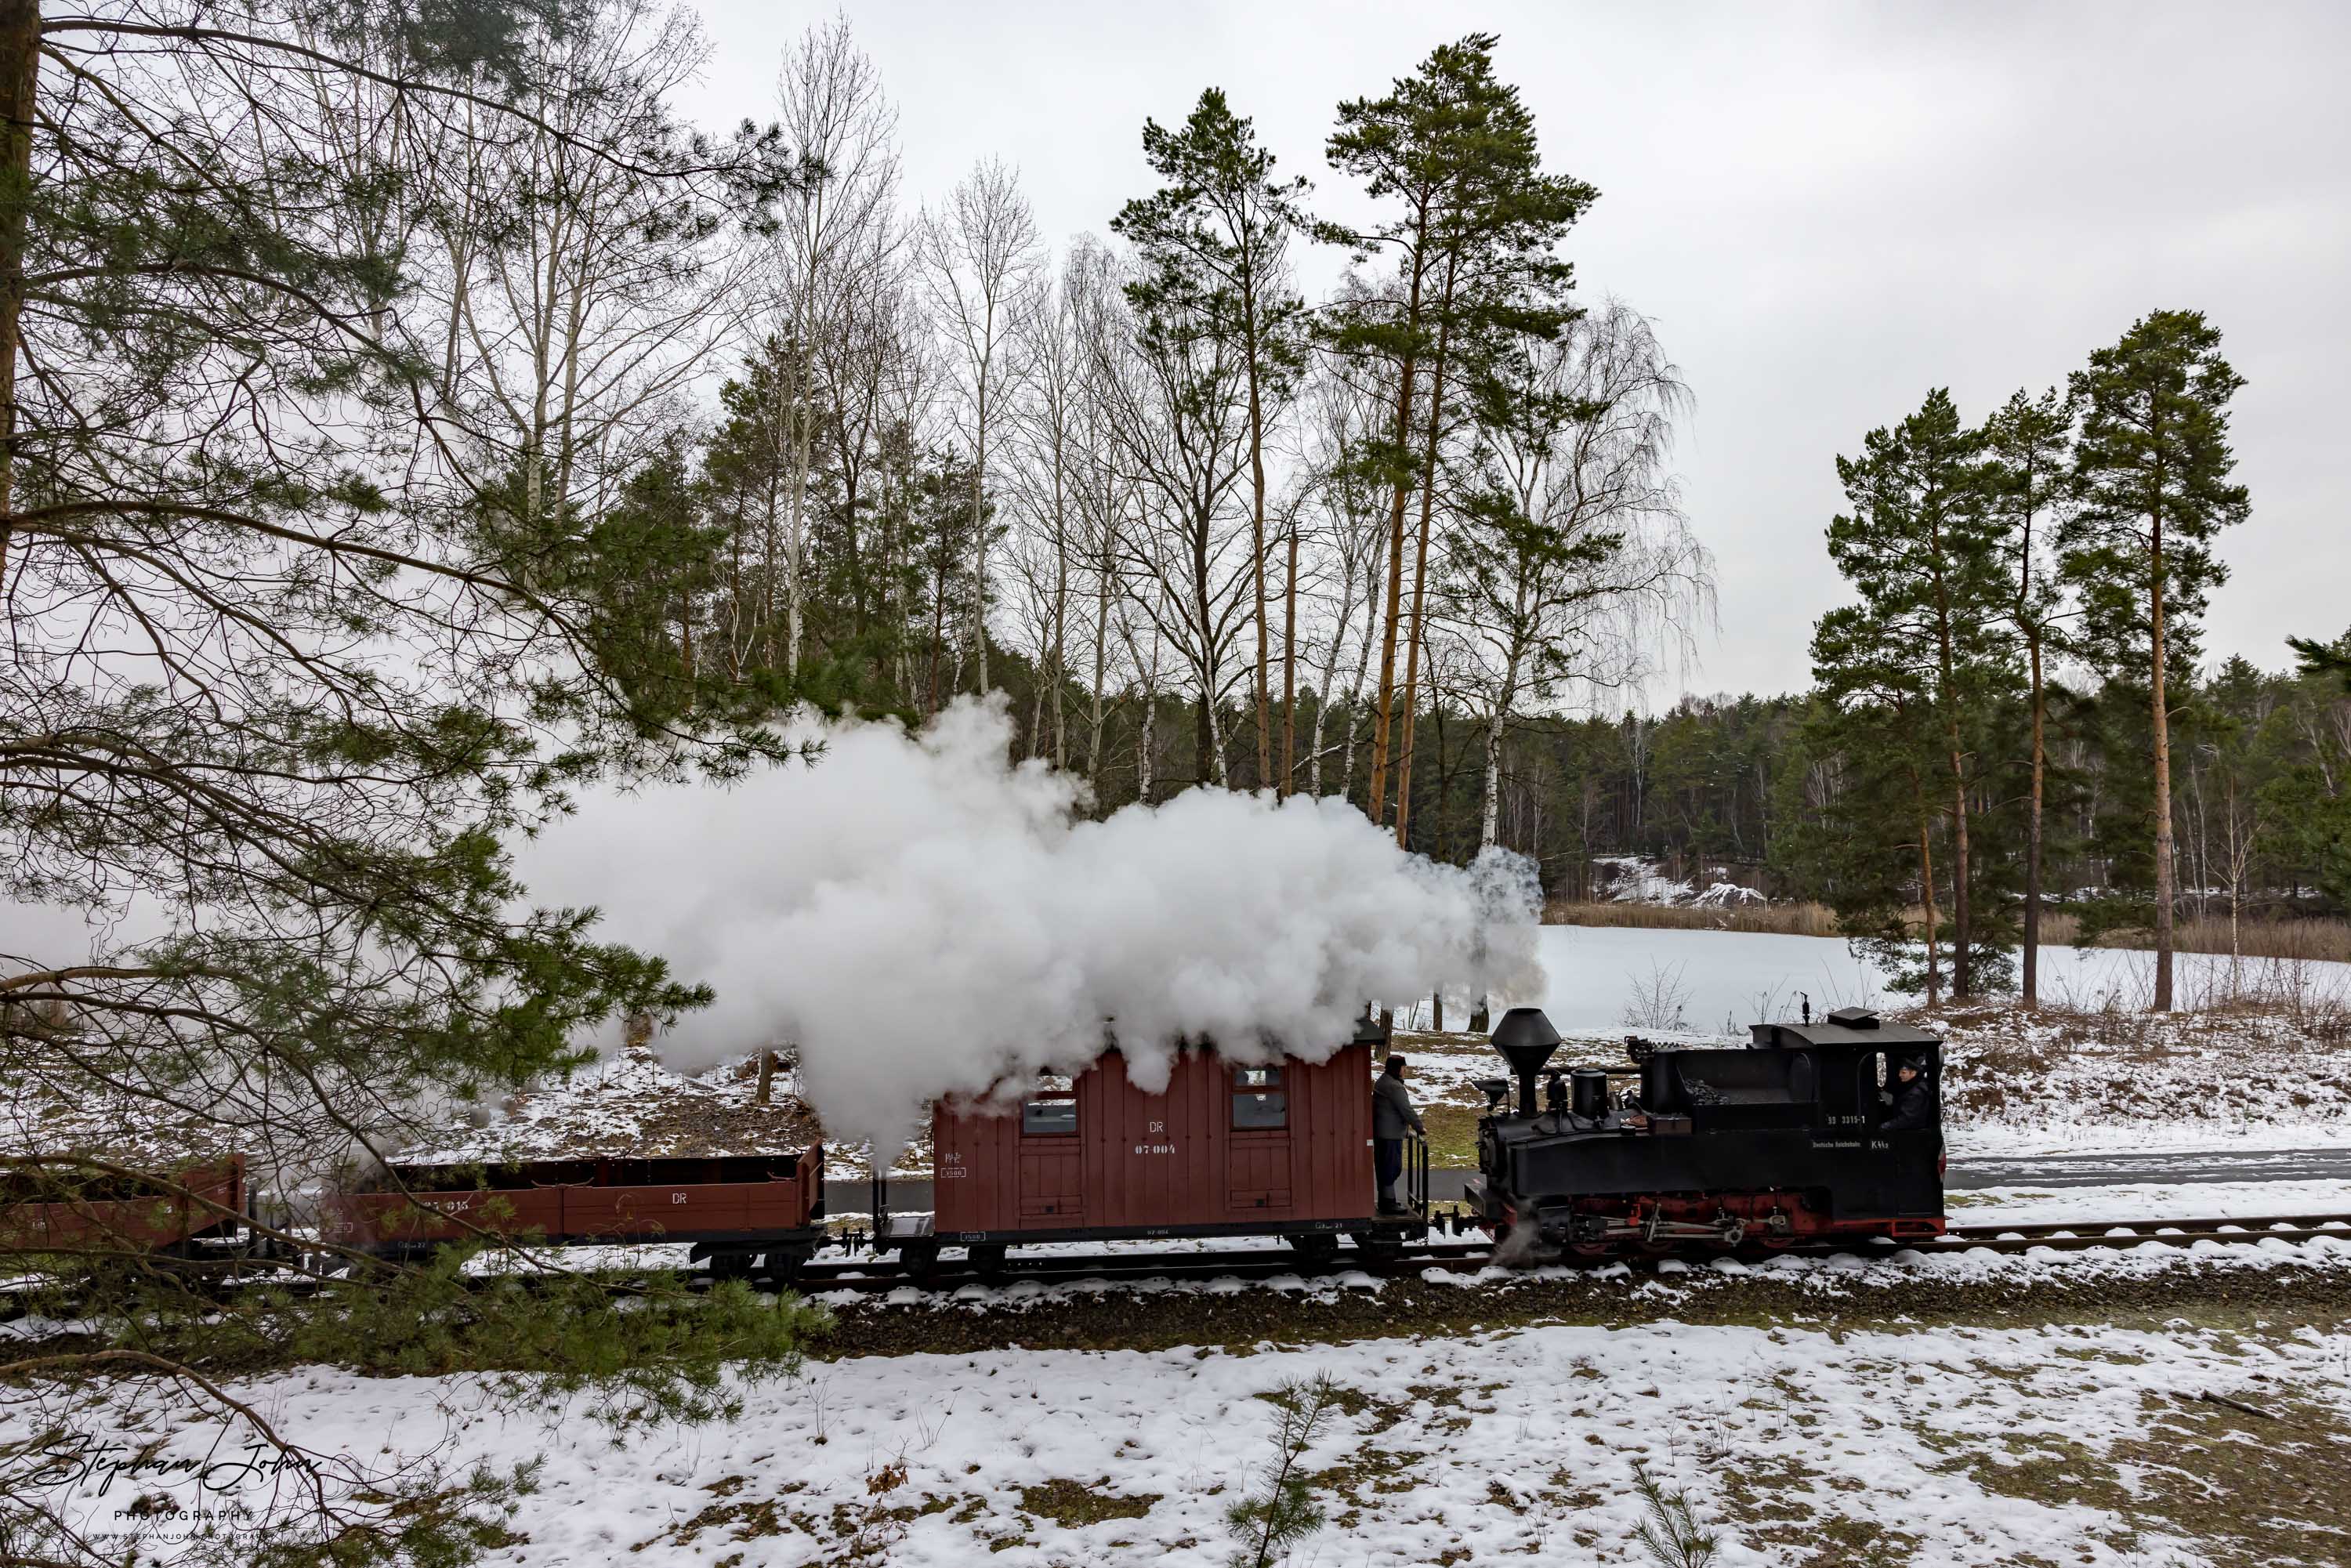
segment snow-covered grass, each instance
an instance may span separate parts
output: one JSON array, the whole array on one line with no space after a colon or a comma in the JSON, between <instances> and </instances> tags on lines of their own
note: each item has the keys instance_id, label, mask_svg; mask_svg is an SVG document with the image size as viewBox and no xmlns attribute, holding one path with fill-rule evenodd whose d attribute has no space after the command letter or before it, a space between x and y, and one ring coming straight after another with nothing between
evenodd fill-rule
<instances>
[{"instance_id":1,"label":"snow-covered grass","mask_svg":"<svg viewBox=\"0 0 2351 1568\"><path fill-rule=\"evenodd\" d=\"M1085 1564L1153 1560L1177 1568L1226 1563L1234 1549L1223 1516L1270 1456L1272 1390L1321 1373L1338 1382L1343 1418L1305 1454L1301 1470L1328 1521L1291 1561L1301 1563L1654 1563L1639 1544L1638 1469L1687 1494L1694 1521L1720 1536L1722 1564L2041 1562L2158 1568L2255 1561L2336 1562L2346 1553L2338 1470L2351 1431L2351 1336L2337 1324L2275 1328L2073 1324L2002 1328L1692 1325L1663 1319L1623 1327L1546 1326L1343 1345L1098 1352L1014 1349L812 1363L797 1383L747 1390L739 1418L695 1430L644 1432L620 1448L591 1426L498 1417L467 1378L371 1380L327 1371L261 1379L233 1390L296 1441L368 1455L442 1448L452 1460L545 1460L492 1563L514 1564ZM141 1490L199 1498L188 1476L149 1473L76 1496L77 1507L110 1511ZM207 1434L137 1431L167 1458L203 1454ZM269 1479L232 1477L214 1506Z\"/></svg>"},{"instance_id":2,"label":"snow-covered grass","mask_svg":"<svg viewBox=\"0 0 2351 1568\"><path fill-rule=\"evenodd\" d=\"M2351 1042L2324 1013L2271 1003L2158 1016L2111 1008L2094 1011L2052 1009L2032 1012L2004 1006L1916 1012L1906 1016L1945 1039L1944 1120L1952 1154L1959 1157L2071 1150L2145 1152L2211 1146L2282 1147L2351 1144Z\"/></svg>"}]
</instances>

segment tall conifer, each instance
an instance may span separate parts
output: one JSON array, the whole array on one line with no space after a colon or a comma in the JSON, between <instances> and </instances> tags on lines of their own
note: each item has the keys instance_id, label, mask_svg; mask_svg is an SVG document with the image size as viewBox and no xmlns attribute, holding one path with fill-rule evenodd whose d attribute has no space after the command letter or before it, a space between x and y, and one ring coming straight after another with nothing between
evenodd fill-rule
<instances>
[{"instance_id":1,"label":"tall conifer","mask_svg":"<svg viewBox=\"0 0 2351 1568\"><path fill-rule=\"evenodd\" d=\"M1444 434L1447 371L1471 336L1505 329L1554 336L1572 316L1563 300L1573 271L1556 254L1557 244L1598 193L1583 181L1542 173L1532 114L1492 69L1496 35L1474 34L1433 51L1413 77L1398 79L1385 97L1344 102L1326 153L1333 167L1364 180L1372 199L1390 204L1393 215L1364 230L1324 229L1325 236L1353 246L1359 256L1385 256L1397 267L1401 295L1370 291L1343 302L1332 317L1334 347L1395 365L1396 391L1390 433L1371 455L1391 486L1390 543L1369 805L1374 821L1382 818L1390 761L1408 502L1416 487L1422 499L1413 582L1400 744L1395 745L1398 840L1408 834L1410 749L1437 459ZM1426 368L1426 417L1420 413L1419 375Z\"/></svg>"},{"instance_id":2,"label":"tall conifer","mask_svg":"<svg viewBox=\"0 0 2351 1568\"><path fill-rule=\"evenodd\" d=\"M2027 653L2030 692L2030 789L2026 827L2021 988L2025 1006L2037 1007L2046 781L2046 692L2044 655L2051 651L2060 595L2044 559L2068 489L2073 408L2053 387L2036 400L2019 391L1986 422L1982 434L1987 498L2013 591L2008 615Z\"/></svg>"},{"instance_id":3,"label":"tall conifer","mask_svg":"<svg viewBox=\"0 0 2351 1568\"><path fill-rule=\"evenodd\" d=\"M1837 460L1850 510L1834 518L1828 530L1828 553L1862 597L1862 609L1888 636L1885 654L1908 665L1941 741L1942 786L1951 825L1953 900L1952 990L1961 999L1974 994L1974 880L1969 831L1973 722L1978 706L1998 685L2006 653L2001 622L2005 581L1995 541L1997 525L1984 505L1975 469L1977 436L1964 427L1948 391L1938 389L1901 424L1869 432L1862 457Z\"/></svg>"},{"instance_id":4,"label":"tall conifer","mask_svg":"<svg viewBox=\"0 0 2351 1568\"><path fill-rule=\"evenodd\" d=\"M1139 311L1148 315L1174 312L1198 322L1197 329L1232 343L1245 370L1252 487L1253 562L1257 641L1255 687L1259 779L1287 794L1294 761L1296 547L1292 540L1285 591L1283 741L1280 773L1276 774L1271 743L1267 609L1265 433L1271 410L1284 402L1304 362L1305 304L1290 287L1285 261L1288 238L1306 220L1301 204L1309 187L1304 177L1276 181L1273 155L1257 142L1251 120L1233 114L1221 89L1209 88L1181 128L1170 130L1146 120L1143 141L1146 158L1165 184L1153 195L1129 202L1111 225L1138 246L1145 270L1128 289Z\"/></svg>"},{"instance_id":5,"label":"tall conifer","mask_svg":"<svg viewBox=\"0 0 2351 1568\"><path fill-rule=\"evenodd\" d=\"M2251 509L2247 487L2229 482L2235 460L2228 440L2228 404L2242 382L2220 354L2220 334L2197 311L2157 310L2134 324L2115 346L2098 350L2069 383L2084 412L2074 466L2077 508L2059 530L2062 571L2081 594L2087 649L2110 675L2145 672L2151 724L2155 1010L2169 1011L2173 1004L2174 837L2171 803L2168 688L2178 674L2192 669L2196 620L2226 570L2210 548L2220 528L2243 519Z\"/></svg>"}]
</instances>

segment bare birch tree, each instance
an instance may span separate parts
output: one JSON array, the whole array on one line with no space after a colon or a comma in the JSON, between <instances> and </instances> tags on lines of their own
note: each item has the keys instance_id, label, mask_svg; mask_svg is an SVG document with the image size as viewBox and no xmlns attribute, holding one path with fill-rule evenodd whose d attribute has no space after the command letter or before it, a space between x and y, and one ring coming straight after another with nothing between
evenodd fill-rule
<instances>
[{"instance_id":1,"label":"bare birch tree","mask_svg":"<svg viewBox=\"0 0 2351 1568\"><path fill-rule=\"evenodd\" d=\"M801 654L806 603L809 480L823 396L815 383L829 349L836 362L859 335L861 306L870 320L872 289L884 285L894 248L893 206L897 191L896 113L883 94L879 76L870 58L854 47L845 16L810 28L785 57L777 86L780 122L807 165L809 179L779 210L777 333L784 347L783 420L776 427L788 442L788 507L785 525L786 671L797 675ZM854 387L837 379L831 401L836 433L847 410L871 415L878 394L878 377L854 375Z\"/></svg>"},{"instance_id":2,"label":"bare birch tree","mask_svg":"<svg viewBox=\"0 0 2351 1568\"><path fill-rule=\"evenodd\" d=\"M1222 786L1229 782L1221 708L1230 688L1254 666L1234 664L1236 641L1249 621L1255 567L1249 517L1237 515L1235 491L1249 457L1247 406L1241 359L1233 341L1188 330L1181 320L1144 318L1120 365L1124 372L1103 381L1123 464L1144 497L1141 523L1121 540L1124 571L1137 585L1133 599L1189 670L1196 699L1195 757L1196 779Z\"/></svg>"},{"instance_id":3,"label":"bare birch tree","mask_svg":"<svg viewBox=\"0 0 2351 1568\"><path fill-rule=\"evenodd\" d=\"M1353 752L1385 559L1383 499L1377 477L1363 461L1364 444L1379 427L1381 396L1351 382L1334 370L1316 379L1304 400L1304 437L1298 495L1291 507L1294 530L1309 540L1322 591L1311 596L1329 633L1319 660L1309 653L1320 681L1307 756L1309 793L1322 794L1325 734L1335 706L1345 711L1337 747L1343 752L1337 792L1343 797L1352 779ZM1337 687L1351 635L1357 645L1343 698Z\"/></svg>"},{"instance_id":4,"label":"bare birch tree","mask_svg":"<svg viewBox=\"0 0 2351 1568\"><path fill-rule=\"evenodd\" d=\"M458 465L514 485L504 503L526 539L569 529L573 511L610 504L622 476L642 465L681 422L690 385L740 331L739 298L749 251L673 184L652 178L636 164L595 156L593 149L661 135L666 98L698 70L708 49L692 15L642 0L594 0L566 27L530 34L538 56L521 105L538 127L532 135L490 134L477 122L451 137L435 207L439 255L421 277L443 321L440 420L459 446Z\"/></svg>"},{"instance_id":5,"label":"bare birch tree","mask_svg":"<svg viewBox=\"0 0 2351 1568\"><path fill-rule=\"evenodd\" d=\"M925 215L918 247L933 315L961 361L966 423L972 452L970 507L974 605L969 632L980 691L987 690L988 533L985 500L992 430L1018 377L1017 330L1025 296L1035 287L1044 260L1032 212L1019 188L1016 172L994 158L981 161L939 208Z\"/></svg>"},{"instance_id":6,"label":"bare birch tree","mask_svg":"<svg viewBox=\"0 0 2351 1568\"><path fill-rule=\"evenodd\" d=\"M1476 655L1458 686L1482 713L1485 736L1480 847L1497 842L1504 732L1515 713L1555 699L1568 685L1616 689L1639 680L1666 644L1687 642L1691 621L1711 606L1710 559L1687 528L1669 461L1674 422L1687 405L1687 392L1642 316L1615 301L1573 322L1557 339L1521 339L1477 377L1470 394L1480 434L1479 454L1443 566L1442 601L1458 638Z\"/></svg>"}]
</instances>

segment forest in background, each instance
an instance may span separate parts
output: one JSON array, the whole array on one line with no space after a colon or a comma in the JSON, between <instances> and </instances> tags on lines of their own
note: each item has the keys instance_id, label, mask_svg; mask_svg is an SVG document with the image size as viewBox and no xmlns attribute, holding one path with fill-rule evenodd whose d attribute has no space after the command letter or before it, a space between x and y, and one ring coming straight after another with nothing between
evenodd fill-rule
<instances>
[{"instance_id":1,"label":"forest in background","mask_svg":"<svg viewBox=\"0 0 2351 1568\"><path fill-rule=\"evenodd\" d=\"M1775 896L1820 902L1937 990L2034 989L2037 910L2060 904L2079 940L2142 934L2157 946L2167 995L2173 914L2340 913L2346 898L2346 706L2326 648L2309 643L2301 673L2200 664L2197 619L2224 571L2211 541L2251 512L2226 434L2237 379L2200 313L2152 310L2060 388L2018 395L1971 425L1940 390L1834 460L1849 506L1823 526L1855 601L1810 627L1817 685L1808 694L1688 698L1653 718L1643 697L1709 623L1712 564L1682 508L1671 453L1690 394L1649 323L1625 300L1582 301L1558 246L1598 192L1541 168L1531 123L1478 36L1437 51L1387 96L1343 105L1325 158L1390 204L1374 226L1335 225L1214 89L1179 128L1145 122L1142 144L1162 184L1056 252L1037 231L1012 172L984 159L956 191L919 207L897 188L893 112L872 66L841 24L810 32L786 63L784 123L828 173L783 213L784 268L726 378L716 423L675 423L620 485L598 528L643 534L643 636L676 661L672 703L739 702L747 692L919 723L958 693L1003 693L1026 754L1084 774L1099 812L1203 784L1347 796L1415 850L1458 862L1495 842L1534 856L1552 897L1588 897L1593 859L1627 853L1729 866ZM1297 251L1342 246L1350 267L1329 298L1295 292Z\"/></svg>"}]
</instances>

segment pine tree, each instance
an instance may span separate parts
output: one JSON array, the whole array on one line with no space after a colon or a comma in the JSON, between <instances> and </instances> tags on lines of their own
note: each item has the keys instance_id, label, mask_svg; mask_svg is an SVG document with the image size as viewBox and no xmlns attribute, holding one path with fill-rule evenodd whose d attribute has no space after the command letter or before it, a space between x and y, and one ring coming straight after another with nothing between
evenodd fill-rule
<instances>
[{"instance_id":1,"label":"pine tree","mask_svg":"<svg viewBox=\"0 0 2351 1568\"><path fill-rule=\"evenodd\" d=\"M1900 425L1869 432L1862 457L1837 462L1851 511L1834 517L1828 529L1828 553L1862 596L1861 612L1882 630L1872 656L1894 660L1942 737L1944 787L1951 827L1953 912L1952 990L1961 999L1975 994L1974 873L1970 836L1972 737L1980 705L2004 682L2008 654L2001 620L2007 606L1995 521L1983 498L1975 466L1977 437L1963 426L1947 390L1938 389ZM1824 683L1842 677L1833 667Z\"/></svg>"},{"instance_id":2,"label":"pine tree","mask_svg":"<svg viewBox=\"0 0 2351 1568\"><path fill-rule=\"evenodd\" d=\"M1806 890L1835 908L1848 935L1867 944L1885 967L1896 971L1896 989L1922 989L1929 1007L1939 1001L1942 985L1940 934L1927 779L1935 766L1933 702L1925 670L1905 636L1865 604L1830 610L1817 622L1810 648L1820 704L1805 724L1804 749L1828 766L1834 789L1820 805L1817 831L1793 827L1782 836ZM1906 972L1910 946L1907 922L1907 887L1913 875L1923 909L1923 967L1916 975Z\"/></svg>"},{"instance_id":3,"label":"pine tree","mask_svg":"<svg viewBox=\"0 0 2351 1568\"><path fill-rule=\"evenodd\" d=\"M235 1147L293 1188L337 1150L382 1156L420 1103L577 1064L583 1031L618 1012L672 1014L708 999L651 956L592 939L594 911L531 908L501 848L602 770L733 772L792 753L758 715L704 694L685 655L713 559L676 448L615 464L611 495L559 479L577 450L505 444L470 425L463 360L481 346L422 325L446 164L553 151L643 193L676 271L720 234L740 234L795 172L768 135L715 147L676 127L642 81L617 83L628 131L597 141L555 128L526 106L572 94L573 47L612 12L455 0L423 9L388 4L225 7L187 0L71 11L14 0L0 10L0 607L11 655L0 668L0 852L13 898L79 911L100 936L36 933L0 960L0 1079L29 1097L142 1103L196 1143ZM693 1333L691 1302L608 1333L564 1333L584 1296L611 1305L600 1282L554 1313L469 1297L478 1322L591 1357L589 1375L653 1395L677 1387L674 1332ZM182 1287L115 1319L165 1398L195 1398L221 1312ZM407 1286L370 1273L267 1308L271 1337L367 1322ZM38 1362L37 1376L78 1378L116 1354L97 1333ZM798 1315L740 1298L704 1324L715 1335L755 1314L788 1341ZM18 1489L0 1533L42 1558L84 1557L81 1542L17 1531ZM450 1339L447 1312L406 1340L422 1354ZM272 1525L273 1554L333 1544ZM335 1561L389 1557L347 1535Z\"/></svg>"},{"instance_id":4,"label":"pine tree","mask_svg":"<svg viewBox=\"0 0 2351 1568\"><path fill-rule=\"evenodd\" d=\"M2030 717L2030 781L2026 827L2021 991L2027 1009L2038 1004L2038 959L2043 897L2043 823L2047 762L2045 655L2053 651L2060 596L2046 560L2051 536L2068 492L2073 410L2053 387L2034 400L2020 390L1985 423L1982 433L1986 499L2014 591L2007 615L2027 652Z\"/></svg>"},{"instance_id":5,"label":"pine tree","mask_svg":"<svg viewBox=\"0 0 2351 1568\"><path fill-rule=\"evenodd\" d=\"M1307 222L1301 204L1310 186L1303 177L1277 182L1272 154L1258 144L1251 121L1232 113L1220 89L1207 89L1183 127L1173 131L1146 120L1143 140L1146 159L1165 184L1150 197L1129 201L1111 226L1138 247L1144 271L1127 289L1139 314L1178 311L1198 321L1197 329L1232 342L1245 371L1251 481L1256 638L1255 694L1259 779L1287 794L1294 768L1295 634L1297 555L1293 531L1285 585L1283 737L1280 770L1275 772L1270 716L1266 572L1266 429L1274 412L1286 402L1304 363L1305 304L1290 287L1285 258L1289 236Z\"/></svg>"},{"instance_id":6,"label":"pine tree","mask_svg":"<svg viewBox=\"0 0 2351 1568\"><path fill-rule=\"evenodd\" d=\"M2086 649L2108 674L2142 671L2147 680L2152 781L2152 921L2156 956L2153 1009L2168 1012L2173 1005L2175 866L2168 687L2194 664L2196 619L2226 571L2210 549L2220 528L2243 520L2251 507L2246 487L2229 482L2235 460L2228 440L2228 404L2242 382L2220 354L2220 334L2197 311L2158 310L2143 318L2069 381L2083 418L2073 466L2077 508L2058 531L2062 571L2082 598Z\"/></svg>"},{"instance_id":7,"label":"pine tree","mask_svg":"<svg viewBox=\"0 0 2351 1568\"><path fill-rule=\"evenodd\" d=\"M1391 492L1388 567L1368 810L1374 822L1383 818L1395 719L1396 642L1402 620L1406 506L1416 486L1422 500L1405 655L1402 734L1395 745L1398 842L1408 833L1410 756L1439 447L1446 429L1447 375L1463 338L1507 329L1554 336L1572 314L1563 302L1573 274L1556 246L1598 193L1583 181L1542 173L1533 120L1516 90L1493 74L1494 34L1473 34L1437 49L1384 97L1343 102L1326 152L1332 166L1364 180L1370 198L1401 208L1385 222L1361 231L1325 226L1323 236L1352 246L1360 259L1383 255L1396 266L1401 298L1366 291L1343 301L1332 315L1331 340L1339 350L1395 365L1397 380L1391 429L1369 457L1384 470ZM1428 368L1426 414L1416 432L1419 371Z\"/></svg>"}]
</instances>

